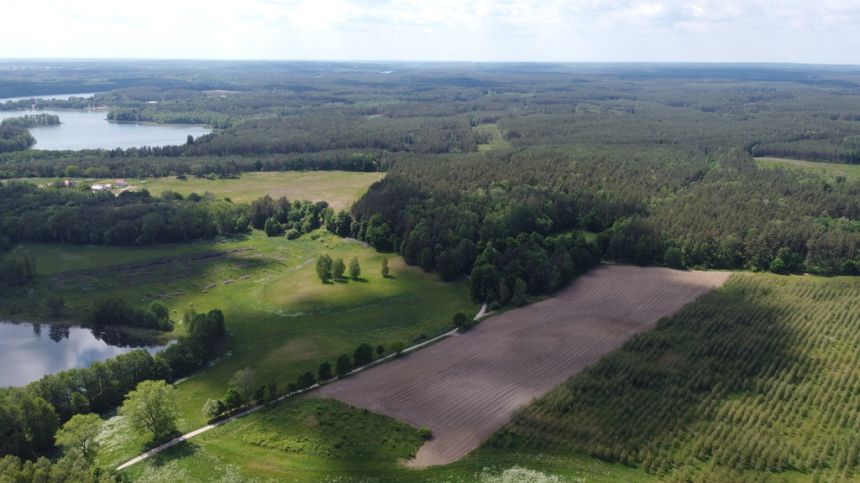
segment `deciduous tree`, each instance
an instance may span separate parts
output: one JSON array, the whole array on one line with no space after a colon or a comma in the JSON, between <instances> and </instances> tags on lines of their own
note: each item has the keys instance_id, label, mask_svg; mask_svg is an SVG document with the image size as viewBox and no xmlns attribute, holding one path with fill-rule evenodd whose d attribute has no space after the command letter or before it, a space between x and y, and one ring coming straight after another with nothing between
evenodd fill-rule
<instances>
[{"instance_id":1,"label":"deciduous tree","mask_svg":"<svg viewBox=\"0 0 860 483\"><path fill-rule=\"evenodd\" d=\"M156 441L162 441L175 432L178 415L176 405L174 388L163 381L144 381L137 385L136 389L128 393L120 410L120 414L128 419L131 426L137 431L152 433Z\"/></svg>"}]
</instances>

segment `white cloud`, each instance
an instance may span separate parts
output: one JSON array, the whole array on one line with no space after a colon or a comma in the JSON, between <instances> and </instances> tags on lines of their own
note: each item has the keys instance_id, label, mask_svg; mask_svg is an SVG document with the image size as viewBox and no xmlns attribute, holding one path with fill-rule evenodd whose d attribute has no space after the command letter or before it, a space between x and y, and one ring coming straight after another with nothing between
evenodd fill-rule
<instances>
[{"instance_id":1,"label":"white cloud","mask_svg":"<svg viewBox=\"0 0 860 483\"><path fill-rule=\"evenodd\" d=\"M8 19L0 33L0 57L96 57L451 60L676 61L746 61L860 63L860 36L854 32L860 21L860 3L853 0L331 0L246 0L242 2L216 2L209 0L151 0L136 2L109 0L30 0L4 5L4 17Z\"/></svg>"}]
</instances>

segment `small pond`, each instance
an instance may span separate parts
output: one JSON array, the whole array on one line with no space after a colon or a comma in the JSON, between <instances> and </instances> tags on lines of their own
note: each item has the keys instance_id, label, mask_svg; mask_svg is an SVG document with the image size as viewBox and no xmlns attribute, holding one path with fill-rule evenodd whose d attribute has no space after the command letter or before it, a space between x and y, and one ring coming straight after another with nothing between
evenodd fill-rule
<instances>
[{"instance_id":1,"label":"small pond","mask_svg":"<svg viewBox=\"0 0 860 483\"><path fill-rule=\"evenodd\" d=\"M152 345L152 342L145 339L136 339L117 331L95 332L87 328L66 325L0 321L0 386L20 386L36 380L47 374L55 373L66 369L87 367L93 362L107 359L142 347L151 353L156 353L165 346Z\"/></svg>"}]
</instances>

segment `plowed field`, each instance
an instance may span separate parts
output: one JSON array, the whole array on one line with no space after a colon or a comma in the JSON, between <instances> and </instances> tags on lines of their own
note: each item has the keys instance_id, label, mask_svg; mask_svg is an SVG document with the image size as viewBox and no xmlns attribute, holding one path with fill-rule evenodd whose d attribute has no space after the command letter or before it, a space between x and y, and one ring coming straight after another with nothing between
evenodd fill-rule
<instances>
[{"instance_id":1,"label":"plowed field","mask_svg":"<svg viewBox=\"0 0 860 483\"><path fill-rule=\"evenodd\" d=\"M653 327L660 318L670 315L700 295L724 283L730 273L685 271L651 267L601 266L579 278L575 283L552 298L491 317L469 332L457 335L398 360L387 363L321 388L318 394L390 416L419 427L427 426L435 436L423 446L410 464L417 467L450 463L466 455L510 419L514 413L620 345L633 335Z\"/></svg>"}]
</instances>

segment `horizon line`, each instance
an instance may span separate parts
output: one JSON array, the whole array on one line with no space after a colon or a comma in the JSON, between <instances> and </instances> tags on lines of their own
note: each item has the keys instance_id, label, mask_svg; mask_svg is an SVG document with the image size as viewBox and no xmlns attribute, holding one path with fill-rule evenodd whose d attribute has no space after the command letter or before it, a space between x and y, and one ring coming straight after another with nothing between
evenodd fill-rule
<instances>
[{"instance_id":1,"label":"horizon line","mask_svg":"<svg viewBox=\"0 0 860 483\"><path fill-rule=\"evenodd\" d=\"M350 63L365 64L383 63L388 64L511 64L554 65L695 65L704 66L715 65L738 66L798 66L821 67L851 67L860 68L860 64L842 63L816 63L796 61L729 61L661 60L534 60L472 60L370 59L286 59L264 58L251 59L231 58L203 58L120 57L0 57L0 63L25 62L150 62L203 62L246 63L327 63L346 64Z\"/></svg>"}]
</instances>

